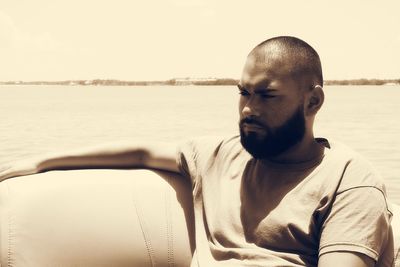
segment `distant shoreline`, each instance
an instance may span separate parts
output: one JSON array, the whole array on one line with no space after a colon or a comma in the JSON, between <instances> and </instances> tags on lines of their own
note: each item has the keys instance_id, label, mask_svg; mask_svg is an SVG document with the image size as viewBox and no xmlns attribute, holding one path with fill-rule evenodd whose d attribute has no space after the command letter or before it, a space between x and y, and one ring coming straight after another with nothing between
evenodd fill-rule
<instances>
[{"instance_id":1,"label":"distant shoreline","mask_svg":"<svg viewBox=\"0 0 400 267\"><path fill-rule=\"evenodd\" d=\"M54 85L77 86L164 86L185 86L189 85L202 86L236 85L237 85L240 80L228 78L176 78L163 81L129 81L110 79L80 80L50 81L6 81L0 82L0 85ZM324 81L324 85L354 85L358 86L363 85L400 85L400 79L351 79L349 80L328 80Z\"/></svg>"}]
</instances>

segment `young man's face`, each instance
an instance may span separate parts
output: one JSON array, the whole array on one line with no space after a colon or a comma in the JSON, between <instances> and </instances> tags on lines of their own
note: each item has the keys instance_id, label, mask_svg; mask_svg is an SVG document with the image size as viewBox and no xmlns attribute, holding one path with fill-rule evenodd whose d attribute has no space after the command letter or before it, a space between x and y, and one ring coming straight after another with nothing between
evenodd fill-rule
<instances>
[{"instance_id":1,"label":"young man's face","mask_svg":"<svg viewBox=\"0 0 400 267\"><path fill-rule=\"evenodd\" d=\"M274 57L270 58L264 57L261 59L254 56L249 56L245 65L239 85L240 97L239 105L241 142L245 149L256 158L273 158L288 150L303 139L305 132L304 98L300 89L300 84L290 76L290 62Z\"/></svg>"}]
</instances>

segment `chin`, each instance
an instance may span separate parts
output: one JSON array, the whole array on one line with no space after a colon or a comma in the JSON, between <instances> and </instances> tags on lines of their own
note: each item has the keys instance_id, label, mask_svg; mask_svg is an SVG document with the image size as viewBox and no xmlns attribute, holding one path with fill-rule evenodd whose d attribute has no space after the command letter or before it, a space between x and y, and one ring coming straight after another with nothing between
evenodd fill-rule
<instances>
[{"instance_id":1,"label":"chin","mask_svg":"<svg viewBox=\"0 0 400 267\"><path fill-rule=\"evenodd\" d=\"M245 133L244 131L241 131L240 136L240 140L243 147L253 158L258 159L272 159L284 153L296 144L296 142L285 142L288 140L280 140L277 138L272 137L268 138L259 134L253 132L249 133Z\"/></svg>"},{"instance_id":2,"label":"chin","mask_svg":"<svg viewBox=\"0 0 400 267\"><path fill-rule=\"evenodd\" d=\"M252 140L252 142L260 142L260 143L264 142L265 139L266 141L266 134L259 132L252 131L248 131L244 130L242 134L241 132L241 138L248 140Z\"/></svg>"},{"instance_id":3,"label":"chin","mask_svg":"<svg viewBox=\"0 0 400 267\"><path fill-rule=\"evenodd\" d=\"M252 132L246 133L242 130L240 133L240 141L243 147L252 157L256 159L260 159L265 157L265 151L263 145L263 141L264 139L259 134Z\"/></svg>"}]
</instances>

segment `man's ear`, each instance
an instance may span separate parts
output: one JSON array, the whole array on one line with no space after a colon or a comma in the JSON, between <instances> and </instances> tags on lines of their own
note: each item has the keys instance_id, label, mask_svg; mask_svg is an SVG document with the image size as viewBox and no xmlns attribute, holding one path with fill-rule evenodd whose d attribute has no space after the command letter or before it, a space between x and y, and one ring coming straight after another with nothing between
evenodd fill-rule
<instances>
[{"instance_id":1,"label":"man's ear","mask_svg":"<svg viewBox=\"0 0 400 267\"><path fill-rule=\"evenodd\" d=\"M307 102L305 106L306 110L305 109L306 115L314 115L318 112L322 105L324 101L324 93L321 85L315 85L308 93Z\"/></svg>"}]
</instances>

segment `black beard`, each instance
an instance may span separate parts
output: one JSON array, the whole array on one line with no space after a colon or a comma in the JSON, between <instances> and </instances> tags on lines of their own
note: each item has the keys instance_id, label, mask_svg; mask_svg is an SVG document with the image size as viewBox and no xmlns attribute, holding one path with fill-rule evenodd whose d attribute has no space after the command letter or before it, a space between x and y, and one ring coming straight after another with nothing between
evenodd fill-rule
<instances>
[{"instance_id":1,"label":"black beard","mask_svg":"<svg viewBox=\"0 0 400 267\"><path fill-rule=\"evenodd\" d=\"M250 118L245 118L240 121L239 125L240 129L241 143L244 148L256 159L269 159L279 155L300 142L303 138L305 133L305 119L302 106L300 106L298 110L281 126L276 128L269 128ZM267 135L262 139L257 133L253 132L246 134L243 129L243 124L246 123L250 124L252 123L263 127L266 131Z\"/></svg>"}]
</instances>

